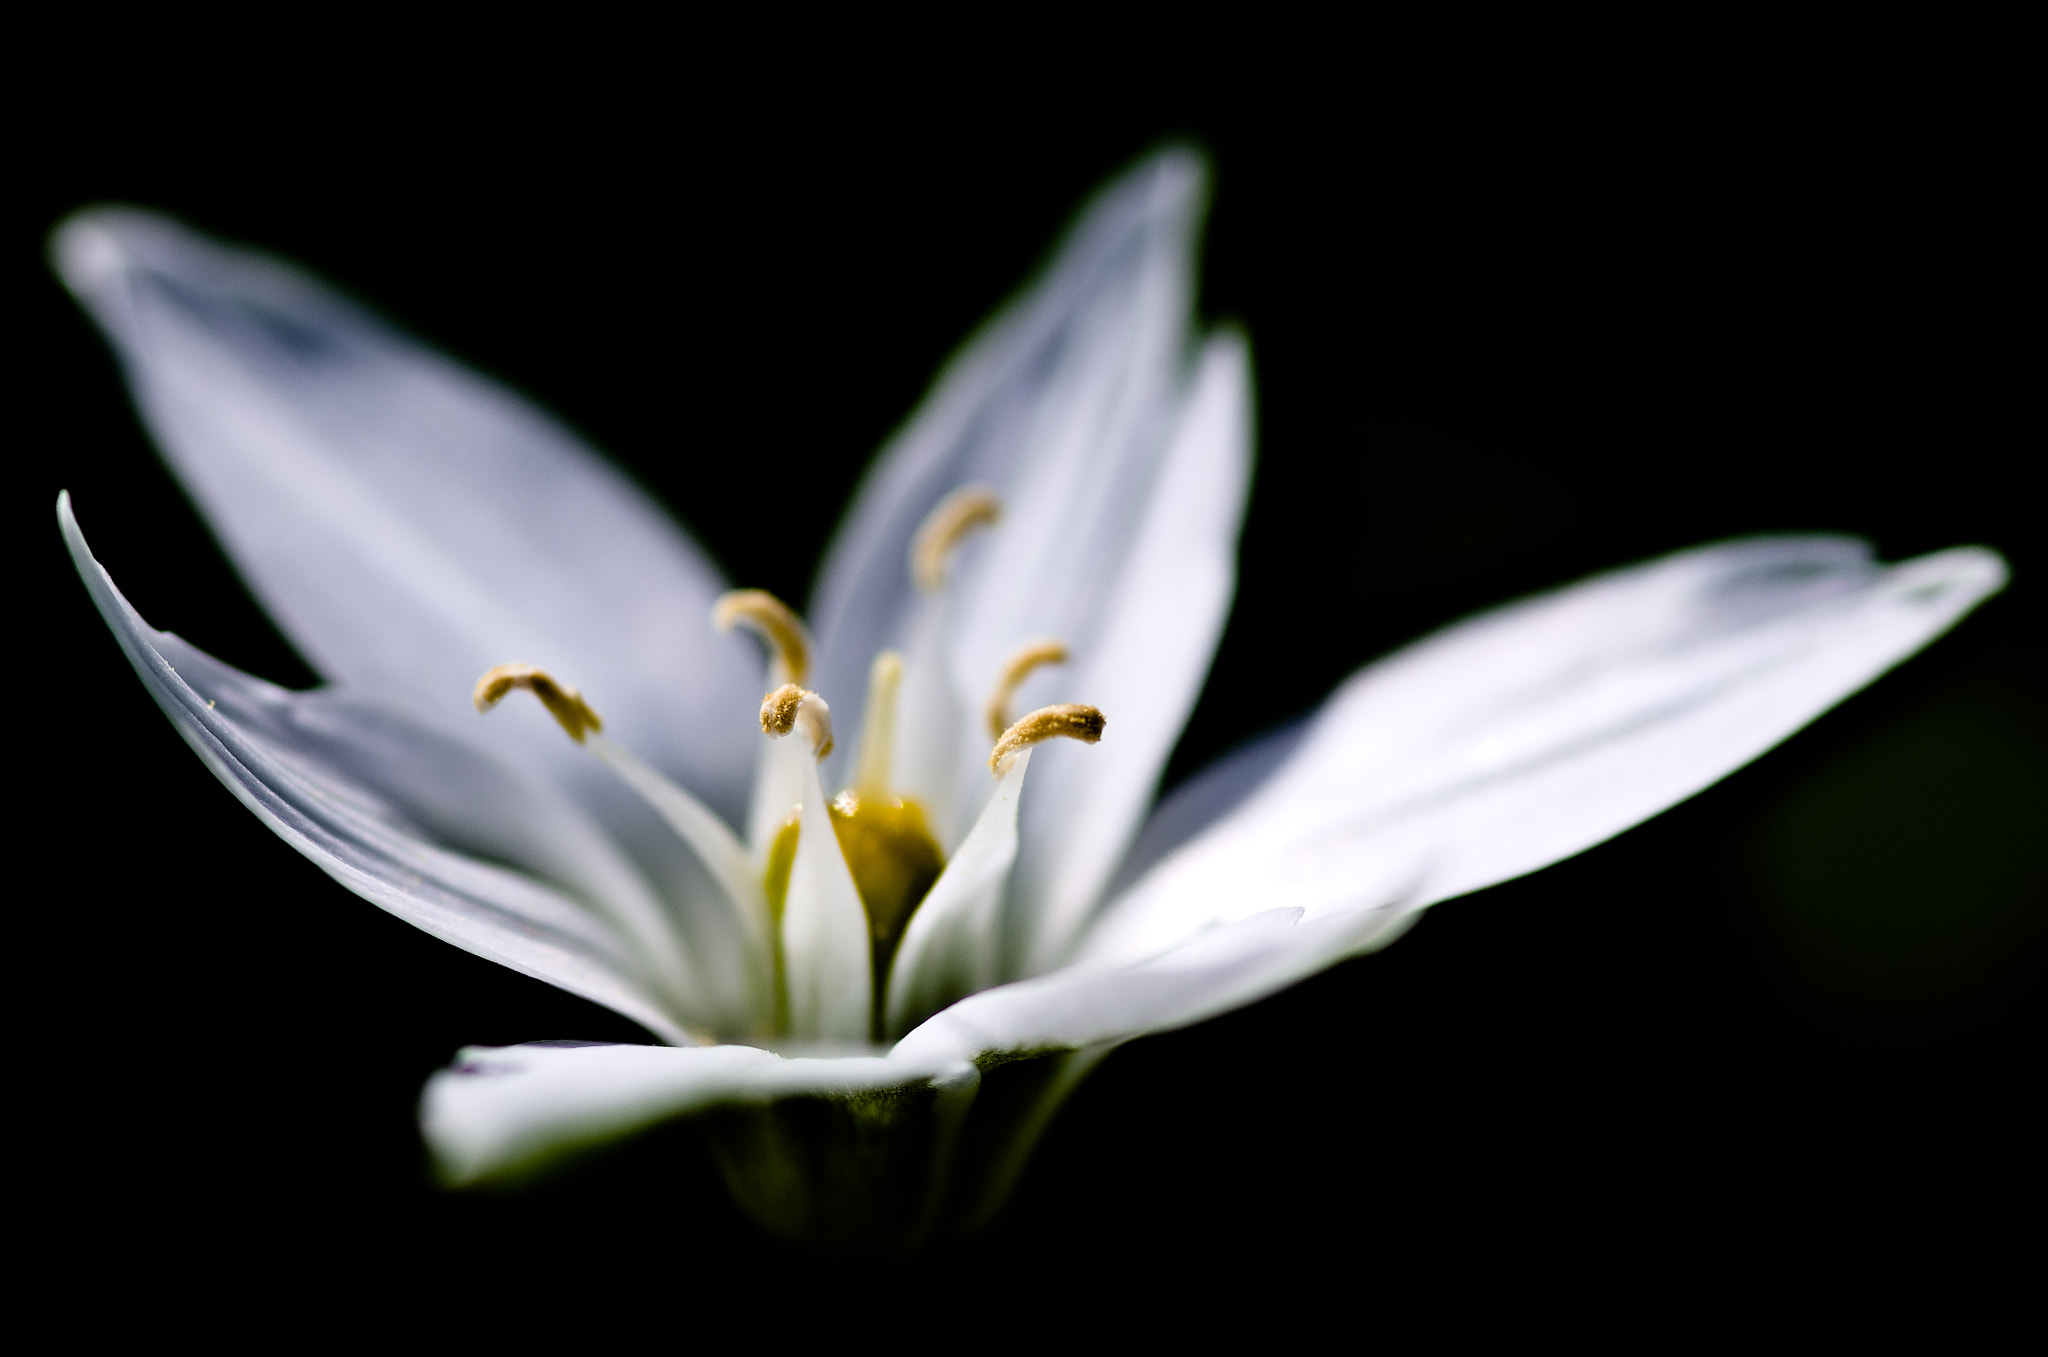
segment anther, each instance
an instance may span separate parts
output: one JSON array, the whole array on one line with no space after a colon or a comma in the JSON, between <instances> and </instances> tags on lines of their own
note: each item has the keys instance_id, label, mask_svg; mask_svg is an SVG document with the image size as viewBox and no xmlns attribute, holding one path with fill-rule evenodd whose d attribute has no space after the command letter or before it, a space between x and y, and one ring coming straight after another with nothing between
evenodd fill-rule
<instances>
[{"instance_id":1,"label":"anther","mask_svg":"<svg viewBox=\"0 0 2048 1357\"><path fill-rule=\"evenodd\" d=\"M1017 689L1033 671L1044 665L1066 663L1069 652L1064 643L1056 639L1048 638L1026 643L1011 655L1002 668L985 709L985 714L991 738L1001 738L1010 726L1009 705Z\"/></svg>"},{"instance_id":2,"label":"anther","mask_svg":"<svg viewBox=\"0 0 2048 1357\"><path fill-rule=\"evenodd\" d=\"M871 665L855 783L859 795L873 797L885 796L889 788L895 731L895 711L903 667L902 657L894 651L885 650L877 654Z\"/></svg>"},{"instance_id":3,"label":"anther","mask_svg":"<svg viewBox=\"0 0 2048 1357\"><path fill-rule=\"evenodd\" d=\"M761 637L770 647L773 659L779 670L776 676L788 683L801 684L808 678L812 640L801 618L778 598L764 590L746 589L727 592L718 599L712 612L712 621L719 631L729 631L737 624Z\"/></svg>"},{"instance_id":4,"label":"anther","mask_svg":"<svg viewBox=\"0 0 2048 1357\"><path fill-rule=\"evenodd\" d=\"M814 757L821 760L831 753L834 743L828 704L816 694L790 683L773 690L764 698L760 711L761 728L771 739L786 736L801 724L812 745Z\"/></svg>"},{"instance_id":5,"label":"anther","mask_svg":"<svg viewBox=\"0 0 2048 1357\"><path fill-rule=\"evenodd\" d=\"M919 588L927 592L936 592L944 586L948 562L954 550L972 530L997 523L1001 514L1001 501L994 489L983 485L966 485L949 492L926 516L913 538L910 564L912 577Z\"/></svg>"},{"instance_id":6,"label":"anther","mask_svg":"<svg viewBox=\"0 0 2048 1357\"><path fill-rule=\"evenodd\" d=\"M994 746L989 761L991 772L999 777L1009 757L1020 749L1054 737L1072 738L1088 744L1099 742L1106 723L1103 713L1097 708L1083 704L1060 704L1039 709L1026 715L1005 730Z\"/></svg>"},{"instance_id":7,"label":"anther","mask_svg":"<svg viewBox=\"0 0 2048 1357\"><path fill-rule=\"evenodd\" d=\"M602 731L603 723L574 687L561 683L545 672L529 664L507 664L490 669L477 681L472 694L473 705L479 713L488 712L515 688L533 693L569 736L580 745L584 742L586 733Z\"/></svg>"}]
</instances>

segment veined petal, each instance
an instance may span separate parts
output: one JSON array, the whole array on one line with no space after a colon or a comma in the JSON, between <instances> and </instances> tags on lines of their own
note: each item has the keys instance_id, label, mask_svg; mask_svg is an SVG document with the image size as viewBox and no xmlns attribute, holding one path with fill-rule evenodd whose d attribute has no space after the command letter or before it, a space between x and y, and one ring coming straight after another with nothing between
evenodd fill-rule
<instances>
[{"instance_id":1,"label":"veined petal","mask_svg":"<svg viewBox=\"0 0 2048 1357\"><path fill-rule=\"evenodd\" d=\"M2005 582L2004 562L1986 549L1958 548L1886 568L1872 561L1864 543L1838 538L1764 538L1705 547L1607 575L1470 620L1358 673L1332 696L1297 750L1242 806L1161 862L1103 915L1081 953L1095 964L1153 954L1213 924L1284 904L1318 913L1398 901L1411 910L1534 870L1594 845L1684 799L1746 763L1931 640Z\"/></svg>"},{"instance_id":2,"label":"veined petal","mask_svg":"<svg viewBox=\"0 0 2048 1357\"><path fill-rule=\"evenodd\" d=\"M787 1058L744 1045L686 1048L538 1043L504 1048L468 1048L426 1085L421 1102L422 1129L444 1179L455 1186L520 1168L560 1151L608 1140L665 1119L721 1103L758 1102L802 1094L839 1095L900 1086L954 1073L954 1065L928 1067L883 1057Z\"/></svg>"},{"instance_id":3,"label":"veined petal","mask_svg":"<svg viewBox=\"0 0 2048 1357\"><path fill-rule=\"evenodd\" d=\"M688 1040L690 978L661 926L658 905L628 861L570 805L541 785L522 785L519 773L400 712L333 693L293 694L242 674L143 622L91 555L64 495L58 501L59 522L79 573L116 638L160 707L216 776L271 829L349 889L444 941L614 1009L670 1041ZM526 876L453 851L424 833L417 820L457 843L532 867L540 875ZM656 964L650 967L635 928L655 934ZM577 892L582 900L545 881L543 875Z\"/></svg>"},{"instance_id":4,"label":"veined petal","mask_svg":"<svg viewBox=\"0 0 2048 1357\"><path fill-rule=\"evenodd\" d=\"M328 679L407 699L425 713L459 714L477 674L512 659L563 673L600 699L611 731L650 761L731 814L744 794L755 664L738 641L709 633L704 620L722 585L714 568L657 506L558 424L511 393L431 352L289 266L260 254L219 246L160 216L108 208L72 217L52 240L56 267L114 344L151 432L257 596L312 665ZM536 759L588 781L587 764L551 732L503 725Z\"/></svg>"},{"instance_id":5,"label":"veined petal","mask_svg":"<svg viewBox=\"0 0 2048 1357\"><path fill-rule=\"evenodd\" d=\"M1000 941L999 910L1004 885L1018 852L1018 803L1033 750L1026 748L1015 754L978 819L913 916L894 957L886 994L885 1033L899 1036L915 1022L960 997L996 983Z\"/></svg>"},{"instance_id":6,"label":"veined petal","mask_svg":"<svg viewBox=\"0 0 2048 1357\"><path fill-rule=\"evenodd\" d=\"M1099 596L1114 580L1173 428L1188 357L1194 235L1204 197L1202 166L1192 154L1176 150L1148 159L1103 193L1084 213L1040 281L998 317L949 364L911 422L894 438L869 474L827 557L811 616L821 642L818 687L833 702L846 730L859 729L866 667L876 651L905 643L917 601L906 569L911 541L922 519L946 493L967 482L988 482L1003 497L1004 517L986 547L971 548L957 584L961 601L954 620L956 684L974 710L1005 655L1031 635L1055 635L1082 646L1095 634ZM962 725L960 760L969 768L987 753L978 721Z\"/></svg>"},{"instance_id":7,"label":"veined petal","mask_svg":"<svg viewBox=\"0 0 2048 1357\"><path fill-rule=\"evenodd\" d=\"M802 734L776 742L776 757L800 760L804 788L798 842L782 916L782 935L790 1034L811 1041L860 1043L868 1040L872 1018L872 966L867 917L833 829L817 766Z\"/></svg>"},{"instance_id":8,"label":"veined petal","mask_svg":"<svg viewBox=\"0 0 2048 1357\"><path fill-rule=\"evenodd\" d=\"M1047 762L1023 819L1023 851L1010 896L1008 923L1025 975L1048 970L1063 958L1136 835L1161 773L1198 697L1223 629L1234 593L1236 548L1251 475L1251 392L1248 354L1240 337L1227 332L1210 341L1119 573L1106 595L1099 631L1063 687L1108 713L1111 725L1098 749L1066 750Z\"/></svg>"}]
</instances>

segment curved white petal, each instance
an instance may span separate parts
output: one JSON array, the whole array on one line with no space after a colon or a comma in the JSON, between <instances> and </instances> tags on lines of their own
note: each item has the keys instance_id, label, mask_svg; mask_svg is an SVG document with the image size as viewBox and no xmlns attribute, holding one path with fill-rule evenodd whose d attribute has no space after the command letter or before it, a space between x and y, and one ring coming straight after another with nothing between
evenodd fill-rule
<instances>
[{"instance_id":1,"label":"curved white petal","mask_svg":"<svg viewBox=\"0 0 2048 1357\"><path fill-rule=\"evenodd\" d=\"M606 1140L669 1118L723 1103L760 1102L793 1095L842 1095L936 1079L941 1082L973 1078L973 1068L953 1062L930 1067L883 1057L787 1058L744 1045L682 1048L540 1043L512 1047L464 1049L452 1067L433 1076L422 1093L422 1129L444 1179L454 1186L525 1166L559 1151Z\"/></svg>"},{"instance_id":2,"label":"curved white petal","mask_svg":"<svg viewBox=\"0 0 2048 1357\"><path fill-rule=\"evenodd\" d=\"M59 521L75 564L103 617L158 704L215 775L271 829L350 890L447 942L615 1009L668 1040L686 1040L691 982L663 929L655 900L625 860L571 805L487 756L400 713L333 693L293 694L242 674L143 622L91 555L64 496L58 502ZM495 866L447 848L423 831L428 831L522 864L579 892L579 899L537 877Z\"/></svg>"},{"instance_id":3,"label":"curved white petal","mask_svg":"<svg viewBox=\"0 0 2048 1357\"><path fill-rule=\"evenodd\" d=\"M1190 841L1242 804L1293 756L1310 730L1310 719L1304 715L1245 742L1176 787L1154 807L1103 895L1107 899L1117 898L1167 856Z\"/></svg>"},{"instance_id":4,"label":"curved white petal","mask_svg":"<svg viewBox=\"0 0 2048 1357\"><path fill-rule=\"evenodd\" d=\"M1076 966L975 994L932 1017L897 1043L889 1055L919 1068L975 1058L985 1053L1078 1049L1191 1025L1260 999L1346 956L1370 949L1401 922L1400 908L1331 910L1315 918L1304 918L1302 910L1282 907L1221 924L1145 961L1111 966Z\"/></svg>"},{"instance_id":5,"label":"curved white petal","mask_svg":"<svg viewBox=\"0 0 2048 1357\"><path fill-rule=\"evenodd\" d=\"M1186 375L1194 235L1203 199L1203 167L1189 152L1173 151L1149 159L1102 193L1080 218L1041 280L993 321L949 363L920 409L871 469L827 557L811 616L819 638L818 686L849 730L859 730L867 664L879 649L904 644L917 605L907 568L910 543L921 520L947 492L972 481L993 484L1005 500L1002 524L962 555L954 633L957 683L973 711L1008 651L1032 636L1055 635L1082 646L1095 634L1099 595L1114 578L1170 437ZM961 730L963 764L987 752L976 722Z\"/></svg>"},{"instance_id":6,"label":"curved white petal","mask_svg":"<svg viewBox=\"0 0 2048 1357\"><path fill-rule=\"evenodd\" d=\"M803 1040L858 1043L868 1041L872 1019L872 962L868 920L832 825L817 767L803 734L778 741L775 757L796 761L803 788L799 836L782 916L783 954L790 1034Z\"/></svg>"},{"instance_id":7,"label":"curved white petal","mask_svg":"<svg viewBox=\"0 0 2048 1357\"><path fill-rule=\"evenodd\" d=\"M258 597L309 661L329 679L408 699L426 713L458 714L478 674L515 659L547 667L590 693L618 738L729 813L740 805L747 770L755 663L736 639L711 633L705 617L722 584L710 563L652 501L560 426L516 396L417 344L283 262L214 244L160 216L106 208L74 216L53 237L53 255L64 280L113 341L152 433ZM535 757L580 777L589 772L557 737L521 727Z\"/></svg>"},{"instance_id":8,"label":"curved white petal","mask_svg":"<svg viewBox=\"0 0 2048 1357\"><path fill-rule=\"evenodd\" d=\"M761 879L738 836L703 803L611 739L594 734L587 737L588 746L649 804L696 856L709 878L693 898L701 906L690 911L699 934L717 934L726 945L718 949L719 961L745 997L735 1006L753 1020L768 1012L772 1002L772 929Z\"/></svg>"},{"instance_id":9,"label":"curved white petal","mask_svg":"<svg viewBox=\"0 0 2048 1357\"><path fill-rule=\"evenodd\" d=\"M1101 707L1109 722L1098 748L1057 750L1044 763L1022 822L1023 848L1011 891L1009 927L1026 975L1049 969L1063 958L1136 835L1161 773L1198 697L1226 620L1234 591L1236 548L1251 476L1251 392L1248 354L1240 337L1227 331L1210 342L1119 572L1105 593L1098 633L1061 684L1072 698Z\"/></svg>"},{"instance_id":10,"label":"curved white petal","mask_svg":"<svg viewBox=\"0 0 2048 1357\"><path fill-rule=\"evenodd\" d=\"M973 827L913 915L893 960L885 1003L885 1033L894 1036L955 999L996 983L1000 942L998 913L1005 881L1018 852L1018 803L1033 750L1026 748L1015 754Z\"/></svg>"},{"instance_id":11,"label":"curved white petal","mask_svg":"<svg viewBox=\"0 0 2048 1357\"><path fill-rule=\"evenodd\" d=\"M1840 538L1772 538L1712 545L1596 578L1468 621L1358 673L1331 697L1293 757L1238 809L1164 860L1102 916L1082 954L1095 964L1150 955L1216 923L1284 905L1318 913L1398 901L1410 910L1528 872L1592 846L1684 799L1757 756L1945 630L2005 580L2003 561L1986 549L1958 548L1886 568L1870 560L1865 544Z\"/></svg>"}]
</instances>

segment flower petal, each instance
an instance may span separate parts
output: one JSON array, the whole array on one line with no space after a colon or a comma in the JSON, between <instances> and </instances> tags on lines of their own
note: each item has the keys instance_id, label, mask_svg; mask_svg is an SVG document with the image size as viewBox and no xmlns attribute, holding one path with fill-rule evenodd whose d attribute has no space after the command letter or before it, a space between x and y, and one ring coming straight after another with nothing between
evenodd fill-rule
<instances>
[{"instance_id":1,"label":"flower petal","mask_svg":"<svg viewBox=\"0 0 2048 1357\"><path fill-rule=\"evenodd\" d=\"M594 698L615 736L730 814L743 799L756 663L739 641L710 633L704 619L722 586L715 569L650 499L554 421L508 391L445 360L291 267L259 254L219 246L160 216L107 208L73 216L52 239L57 268L115 345L150 430L257 596L312 665L328 679L408 699L426 713L458 714L478 673L504 661L530 661L560 674ZM534 757L589 780L578 753L536 727L504 738L527 740Z\"/></svg>"},{"instance_id":2,"label":"flower petal","mask_svg":"<svg viewBox=\"0 0 2048 1357\"><path fill-rule=\"evenodd\" d=\"M1213 924L1286 904L1318 913L1397 901L1410 910L1528 872L1592 846L1682 800L1748 762L1915 651L2004 583L2005 566L1993 552L1964 547L1886 568L1870 560L1865 544L1841 538L1772 538L1713 545L1616 572L1478 617L1367 668L1337 690L1292 758L1237 809L1163 861L1104 914L1082 951L1093 964L1152 955Z\"/></svg>"},{"instance_id":3,"label":"flower petal","mask_svg":"<svg viewBox=\"0 0 2048 1357\"><path fill-rule=\"evenodd\" d=\"M1031 636L1058 635L1080 650L1095 635L1101 592L1114 580L1170 437L1186 374L1194 234L1204 196L1203 169L1195 156L1175 150L1145 160L1087 208L1042 279L952 360L911 422L893 440L868 475L827 557L811 616L820 640L819 687L849 730L859 730L867 664L878 649L904 644L918 603L907 572L910 543L921 521L946 493L970 481L992 484L1004 498L1004 517L984 550L971 548L954 587L963 591L954 626L956 680L971 713L1009 651ZM960 734L963 766L987 753L977 720L968 720ZM965 823L939 831L949 842Z\"/></svg>"},{"instance_id":4,"label":"flower petal","mask_svg":"<svg viewBox=\"0 0 2048 1357\"><path fill-rule=\"evenodd\" d=\"M1023 820L1023 847L1009 902L1009 927L1026 975L1049 969L1063 958L1136 835L1169 756L1196 702L1227 618L1236 582L1235 557L1252 468L1249 357L1239 336L1227 332L1209 343L1166 458L1132 533L1128 554L1104 598L1100 631L1063 684L1074 697L1102 708L1110 723L1100 747L1084 752L1061 748L1046 762Z\"/></svg>"},{"instance_id":5,"label":"flower petal","mask_svg":"<svg viewBox=\"0 0 2048 1357\"><path fill-rule=\"evenodd\" d=\"M686 1040L689 978L647 968L621 934L636 928L657 934L662 956L678 956L662 929L658 903L631 866L593 825L543 784L522 783L519 773L400 712L333 692L291 693L251 678L144 624L91 555L64 495L57 509L67 546L94 601L156 701L214 774L276 833L352 891L447 942L612 1008L669 1040ZM448 850L421 831L430 833L533 869L531 877Z\"/></svg>"},{"instance_id":6,"label":"flower petal","mask_svg":"<svg viewBox=\"0 0 2048 1357\"><path fill-rule=\"evenodd\" d=\"M912 916L893 961L886 995L885 1032L894 1036L954 1000L996 983L999 913L1002 890L1018 851L1018 806L1033 750L1026 748L1015 754L974 826Z\"/></svg>"},{"instance_id":7,"label":"flower petal","mask_svg":"<svg viewBox=\"0 0 2048 1357\"><path fill-rule=\"evenodd\" d=\"M890 1057L922 1068L986 1055L1083 1048L1191 1025L1260 999L1317 971L1339 957L1366 949L1400 922L1399 908L1332 910L1310 920L1298 909L1280 908L1249 915L1204 932L1153 958L1121 965L1072 967L974 994L926 1021L891 1048Z\"/></svg>"},{"instance_id":8,"label":"flower petal","mask_svg":"<svg viewBox=\"0 0 2048 1357\"><path fill-rule=\"evenodd\" d=\"M790 1032L795 1038L828 1042L867 1042L872 1020L872 965L868 920L832 825L816 764L801 734L777 742L776 757L799 761L804 788L799 835L782 916L782 937Z\"/></svg>"},{"instance_id":9,"label":"flower petal","mask_svg":"<svg viewBox=\"0 0 2048 1357\"><path fill-rule=\"evenodd\" d=\"M721 1103L763 1101L803 1094L836 1095L893 1087L956 1073L950 1065L928 1067L883 1057L787 1058L744 1045L682 1048L564 1043L537 1043L505 1048L466 1048L451 1067L430 1078L422 1096L422 1128L444 1180L455 1186L527 1166L558 1152L610 1139L666 1119Z\"/></svg>"}]
</instances>

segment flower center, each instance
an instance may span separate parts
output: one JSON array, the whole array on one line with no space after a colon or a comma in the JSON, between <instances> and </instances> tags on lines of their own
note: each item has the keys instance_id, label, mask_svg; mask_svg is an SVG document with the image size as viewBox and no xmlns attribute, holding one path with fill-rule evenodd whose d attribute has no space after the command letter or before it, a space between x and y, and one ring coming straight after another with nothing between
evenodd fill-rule
<instances>
[{"instance_id":1,"label":"flower center","mask_svg":"<svg viewBox=\"0 0 2048 1357\"><path fill-rule=\"evenodd\" d=\"M967 708L954 691L944 661L950 604L943 598L952 557L968 535L999 520L1001 504L992 490L969 485L943 498L914 536L910 565L914 581L932 597L912 630L911 661L888 649L872 661L853 784L823 807L847 875L803 897L801 944L786 952L784 931L806 803L824 796L812 762L825 760L835 745L830 707L805 686L814 648L802 618L765 590L738 590L720 597L712 614L718 629L746 628L767 643L770 689L758 710L762 731L773 740L800 733L803 751L762 749L748 831L743 839L687 791L601 733L604 724L575 688L528 664L499 665L478 680L472 699L479 712L490 710L515 688L531 692L569 735L611 767L687 842L709 871L759 973L754 983L770 1031L812 1024L810 1016L791 1014L792 995L811 995L822 955L842 956L858 930L835 931L828 951L818 951L817 918L850 919L844 884L849 878L867 923L875 1034L879 1035L896 952L906 933L936 938L908 927L936 886L944 897L942 927L959 928L959 910L992 882L944 887L947 857L930 815L936 811L940 833L961 834L963 790L956 790L950 762ZM1106 723L1100 709L1079 704L1047 705L1012 721L1013 700L1037 668L1069 659L1064 642L1045 638L1021 645L1001 666L982 712L991 739L990 770L999 779L1024 777L1020 754L1041 741L1059 736L1096 744ZM982 842L981 857L963 856L962 863L990 861L984 830L1015 845L1015 791L987 802L966 843ZM993 947L992 921L980 919L970 945ZM913 722L898 736L899 705Z\"/></svg>"},{"instance_id":2,"label":"flower center","mask_svg":"<svg viewBox=\"0 0 2048 1357\"><path fill-rule=\"evenodd\" d=\"M918 801L891 792L891 752L902 661L894 651L883 651L872 663L856 784L836 797L828 807L834 832L868 920L873 967L878 991L907 921L944 869L945 856ZM822 699L791 684L769 694L761 709L762 730L772 736L783 735L808 719L808 734L818 758L830 752L832 737ZM799 820L793 815L779 829L767 857L763 880L771 914L779 926L798 840Z\"/></svg>"}]
</instances>

